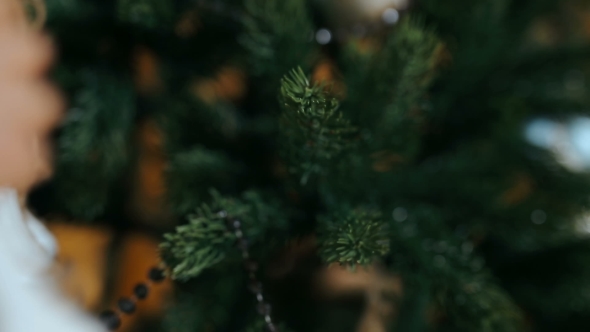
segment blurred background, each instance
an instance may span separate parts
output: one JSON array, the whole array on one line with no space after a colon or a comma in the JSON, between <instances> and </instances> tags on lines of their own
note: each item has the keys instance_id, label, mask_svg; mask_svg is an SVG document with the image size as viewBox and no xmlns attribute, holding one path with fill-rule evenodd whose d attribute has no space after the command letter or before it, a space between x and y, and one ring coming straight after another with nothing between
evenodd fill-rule
<instances>
[{"instance_id":1,"label":"blurred background","mask_svg":"<svg viewBox=\"0 0 590 332\"><path fill-rule=\"evenodd\" d=\"M174 124L162 122L162 113L173 112L182 119L183 109L192 107L184 96L171 103L162 103L162 95L181 91L197 99L200 108L211 110L193 130L210 146L218 146L216 139L235 146L231 153L240 157L249 168L260 163L261 172L279 174L284 171L279 163L261 156L268 150L267 143L257 140L239 141L240 132L247 131L248 139L273 130L263 117L249 122L249 117L276 101L258 102L266 92L250 67L237 56L243 53L239 39L246 10L239 0L64 0L24 1L35 15L44 17L45 27L58 45L57 63L52 74L68 97L69 102L66 122L58 134L58 168L54 179L34 192L30 199L35 211L42 215L57 238L61 249L59 259L66 273L64 283L68 293L87 309L96 313L115 306L118 299L129 295L135 285L146 279L147 270L159 263L159 245L162 233L173 230L183 212L189 210L193 200L186 201L172 186L181 186L185 180L194 188L210 183L192 175L189 167L175 178L166 173L170 165L181 160L167 152L167 138L176 135ZM293 243L269 269L271 275L283 276L291 274L289 283L312 282L320 286L315 293L321 303L340 303L338 309L325 313L327 318L360 332L379 332L399 315L398 307L381 298L384 291L401 297L405 289L401 277L376 266L355 272L343 267L323 268L312 274L296 269L316 247L314 237L303 237ZM386 35L395 34L396 26L408 12L421 6L419 0L308 0L316 30L304 37L324 52L308 67L314 81L334 81L334 92L346 95L350 90L334 55L351 46L360 54L378 51ZM585 116L588 110L558 114L541 110L529 112L518 126L522 139L553 156L567 171L585 178L590 170L590 116ZM526 29L527 43L539 48L557 48L567 44L582 45L590 40L590 6L585 0L559 1L555 9L534 19ZM165 322L177 319L190 326L191 306L175 307L175 287L171 281L158 285L134 315L124 318L121 331L190 331ZM525 96L554 93L587 100L589 63L586 59L573 69L518 83L519 93ZM504 197L515 204L526 199L537 189L528 175L515 176ZM589 327L590 310L578 314L559 316L543 331L558 327L574 332ZM590 235L590 214L578 213L575 218L576 230L581 239ZM374 169L387 171L396 164L396 156L384 155ZM541 206L530 214L531 225L543 224L548 216ZM222 320L231 313L216 307L215 319ZM396 209L392 217L404 221L408 211ZM214 290L208 296L224 296L230 289ZM173 210L167 205L171 194L178 204ZM436 322L441 318L431 311L428 321ZM217 187L228 187L223 178L215 183ZM481 246L481 251L491 250L498 252L496 247ZM205 173L206 180L216 176L215 172ZM214 159L206 170L217 168ZM219 331L212 325L203 331ZM565 56L553 61L571 61ZM278 80L268 88L278 89ZM530 298L522 294L524 306ZM448 10L460 7L460 0ZM361 312L347 318L348 312Z\"/></svg>"}]
</instances>

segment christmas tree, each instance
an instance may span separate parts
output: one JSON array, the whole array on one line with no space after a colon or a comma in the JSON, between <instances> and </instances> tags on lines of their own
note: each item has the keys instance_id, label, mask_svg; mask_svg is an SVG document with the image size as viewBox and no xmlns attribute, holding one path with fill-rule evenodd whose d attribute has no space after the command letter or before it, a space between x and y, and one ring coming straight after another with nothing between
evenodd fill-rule
<instances>
[{"instance_id":1,"label":"christmas tree","mask_svg":"<svg viewBox=\"0 0 590 332\"><path fill-rule=\"evenodd\" d=\"M291 0L47 0L47 30L54 36L60 54L53 75L70 101L66 120L56 134L57 170L53 180L35 192L30 202L40 215L109 225L122 232L139 229L160 237L159 253L167 274L175 283L174 298L163 319L141 327L141 331L397 331L577 331L590 327L590 243L578 227L590 203L590 180L587 173L571 170L547 150L529 144L522 130L530 120L541 116L561 120L588 112L585 78L590 47L583 33L584 2L548 0L420 0L403 7L382 7L377 16L353 23L334 13L351 2ZM329 274L340 266L347 276L369 275L368 290L331 295ZM366 318L372 315L379 321L377 329L367 329Z\"/></svg>"}]
</instances>

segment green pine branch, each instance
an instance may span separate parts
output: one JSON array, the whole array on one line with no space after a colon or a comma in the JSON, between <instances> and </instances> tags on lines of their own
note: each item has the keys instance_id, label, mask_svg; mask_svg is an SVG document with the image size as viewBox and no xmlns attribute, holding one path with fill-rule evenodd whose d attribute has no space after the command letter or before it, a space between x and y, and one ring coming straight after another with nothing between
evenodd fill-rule
<instances>
[{"instance_id":1,"label":"green pine branch","mask_svg":"<svg viewBox=\"0 0 590 332\"><path fill-rule=\"evenodd\" d=\"M162 324L163 330L169 332L186 332L205 331L213 325L218 330L232 325L235 317L229 309L236 304L236 294L244 294L243 274L238 273L244 269L242 265L225 268L201 274L198 279L184 283L176 283L175 288L174 301L167 309Z\"/></svg>"},{"instance_id":2,"label":"green pine branch","mask_svg":"<svg viewBox=\"0 0 590 332\"><path fill-rule=\"evenodd\" d=\"M411 18L407 18L402 21L396 33L392 34L385 46L384 56L378 60L372 80L382 82L379 86L383 89L382 94L390 98L382 114L376 116L376 138L381 148L390 149L405 156L412 156L419 152L422 128L427 117L428 107L428 93L435 75L442 45L436 35L419 20Z\"/></svg>"},{"instance_id":3,"label":"green pine branch","mask_svg":"<svg viewBox=\"0 0 590 332\"><path fill-rule=\"evenodd\" d=\"M212 201L201 205L194 213L188 216L188 223L177 227L175 231L164 235L164 240L160 247L162 252L162 257L171 271L171 275L173 279L185 281L198 276L205 270L214 266L221 262L229 255L238 252L234 245L236 239L232 226L227 223L239 222L245 238L251 246L260 244L270 232L275 237L286 227L287 223L283 211L273 202L264 200L260 194L252 191L244 193L240 199L223 197L215 191L211 191ZM267 247L271 241L264 242Z\"/></svg>"},{"instance_id":4,"label":"green pine branch","mask_svg":"<svg viewBox=\"0 0 590 332\"><path fill-rule=\"evenodd\" d=\"M515 331L526 331L523 314L509 294L497 285L489 270L485 266L483 259L474 253L473 244L468 240L454 234L447 228L449 216L442 209L429 205L421 204L407 210L407 215L403 221L390 220L391 248L392 259L389 268L403 277L405 287L410 291L428 285L429 291L441 311L447 315L458 331L483 331L488 332Z\"/></svg>"},{"instance_id":5,"label":"green pine branch","mask_svg":"<svg viewBox=\"0 0 590 332\"><path fill-rule=\"evenodd\" d=\"M332 263L336 262L353 268L357 265L367 266L377 259L387 254L389 250L389 239L386 225L380 213L374 211L363 209L357 209L346 213L322 218L319 231L320 255L327 263Z\"/></svg>"},{"instance_id":6,"label":"green pine branch","mask_svg":"<svg viewBox=\"0 0 590 332\"><path fill-rule=\"evenodd\" d=\"M81 85L73 98L73 104L68 114L57 144L57 194L70 214L74 217L89 220L96 218L102 213L108 204L110 191L115 182L128 165L130 150L129 140L133 129L135 114L135 98L131 83L111 76L86 70L81 76Z\"/></svg>"},{"instance_id":7,"label":"green pine branch","mask_svg":"<svg viewBox=\"0 0 590 332\"><path fill-rule=\"evenodd\" d=\"M283 136L283 154L286 158L291 172L300 175L301 183L306 184L312 174L323 173L330 163L334 163L344 152L348 151L354 146L357 130L339 109L339 103L335 98L329 97L325 91L325 85L311 84L301 68L292 71L282 79L281 84L280 97L281 105L283 109L281 125L281 132Z\"/></svg>"},{"instance_id":8,"label":"green pine branch","mask_svg":"<svg viewBox=\"0 0 590 332\"><path fill-rule=\"evenodd\" d=\"M447 292L440 304L456 325L457 331L506 332L518 332L527 331L521 311L505 291L491 281L484 281L480 282L472 282L463 284L460 288Z\"/></svg>"},{"instance_id":9,"label":"green pine branch","mask_svg":"<svg viewBox=\"0 0 590 332\"><path fill-rule=\"evenodd\" d=\"M174 15L175 15L172 1L164 0L117 0L117 16L119 21L132 24L146 28L155 28L167 25L173 22Z\"/></svg>"},{"instance_id":10,"label":"green pine branch","mask_svg":"<svg viewBox=\"0 0 590 332\"><path fill-rule=\"evenodd\" d=\"M285 0L281 1L267 0L245 0L244 4L248 14L243 22L245 31L240 40L249 55L250 69L255 75L264 77L271 82L277 82L285 72L298 65L310 66L316 52L316 48L311 37L315 31L307 10L306 1L296 0Z\"/></svg>"},{"instance_id":11,"label":"green pine branch","mask_svg":"<svg viewBox=\"0 0 590 332\"><path fill-rule=\"evenodd\" d=\"M230 159L224 154L216 151L212 151L201 147L197 147L192 149L174 154L171 158L169 165L166 170L167 182L169 193L169 200L175 212L180 215L184 215L190 212L198 203L208 196L208 188L214 187L220 188L228 184L235 169Z\"/></svg>"},{"instance_id":12,"label":"green pine branch","mask_svg":"<svg viewBox=\"0 0 590 332\"><path fill-rule=\"evenodd\" d=\"M210 206L204 205L202 208L198 209L197 213L188 217L189 223L178 227L174 233L169 233L164 235L164 241L161 246L163 257L170 268L171 266L171 275L173 279L186 281L199 275L203 270L212 266L222 261L230 250L235 239L235 235L231 232L226 225L226 220L224 216L211 210Z\"/></svg>"},{"instance_id":13,"label":"green pine branch","mask_svg":"<svg viewBox=\"0 0 590 332\"><path fill-rule=\"evenodd\" d=\"M156 117L165 137L166 148L169 154L181 153L208 142L219 142L235 138L240 132L240 119L235 109L230 105L220 103L213 105L209 105L193 95L185 91L181 91L160 98L152 102L157 106L153 107L157 110Z\"/></svg>"}]
</instances>

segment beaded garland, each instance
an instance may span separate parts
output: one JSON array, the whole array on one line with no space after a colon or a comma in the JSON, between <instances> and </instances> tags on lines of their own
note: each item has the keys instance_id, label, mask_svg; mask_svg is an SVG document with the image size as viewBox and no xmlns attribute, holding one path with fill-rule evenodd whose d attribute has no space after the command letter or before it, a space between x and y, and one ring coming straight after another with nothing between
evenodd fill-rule
<instances>
[{"instance_id":1,"label":"beaded garland","mask_svg":"<svg viewBox=\"0 0 590 332\"><path fill-rule=\"evenodd\" d=\"M271 314L271 306L264 298L262 291L262 284L258 279L256 275L258 268L258 263L251 259L249 251L249 244L242 231L240 220L228 215L226 211L221 211L217 213L221 217L226 219L227 227L232 230L237 239L236 244L237 248L240 249L244 263L244 268L248 274L250 280L249 285L249 289L255 296L258 303L257 306L257 311L263 318L268 332L278 332L279 330L273 321Z\"/></svg>"},{"instance_id":2,"label":"beaded garland","mask_svg":"<svg viewBox=\"0 0 590 332\"><path fill-rule=\"evenodd\" d=\"M165 280L166 276L164 268L154 267L148 273L148 281L136 285L133 291L133 295L127 298L122 298L117 301L117 309L113 310L107 310L101 313L99 317L100 319L107 328L112 331L117 330L121 325L121 317L123 314L130 315L134 313L136 309L136 304L138 301L146 299L149 294L150 287L155 283L160 283Z\"/></svg>"},{"instance_id":3,"label":"beaded garland","mask_svg":"<svg viewBox=\"0 0 590 332\"><path fill-rule=\"evenodd\" d=\"M268 332L274 332L280 331L271 318L271 305L265 301L262 291L262 284L257 278L258 263L250 259L248 240L244 237L241 227L241 221L228 215L226 211L218 211L219 216L226 219L228 229L232 230L237 239L236 246L241 252L244 260L244 268L248 274L250 280L249 289L253 294L258 302L257 311L263 318ZM382 29L383 27L397 23L400 14L393 8L387 8L383 13L381 22L373 22L351 27L342 27L333 32L325 28L319 29L314 36L318 44L328 44L334 39L343 41L351 37L364 37ZM121 326L121 314L134 314L138 300L143 300L148 296L150 283L140 283L135 287L133 296L120 299L117 303L117 310L107 310L100 315L101 320L109 329L114 331ZM214 12L219 15L225 15L229 18L236 21L243 21L245 13L222 2L214 0L198 0L196 4L199 9ZM160 283L166 278L165 270L161 268L152 268L148 274L150 282Z\"/></svg>"},{"instance_id":4,"label":"beaded garland","mask_svg":"<svg viewBox=\"0 0 590 332\"><path fill-rule=\"evenodd\" d=\"M271 314L271 306L264 298L262 290L262 284L258 279L256 275L258 268L258 263L251 259L249 251L249 244L242 231L241 221L228 215L226 211L221 211L217 214L226 220L227 228L233 231L236 238L236 246L241 252L244 263L244 269L248 273L249 281L249 289L253 294L258 302L257 307L257 311L263 318L268 332L279 332L278 328L273 321ZM117 309L113 310L107 310L100 314L99 318L109 330L114 331L118 329L121 325L121 315L132 315L136 309L136 303L140 300L144 300L149 294L149 290L152 283L160 283L165 280L166 276L165 269L158 267L153 267L148 273L148 281L145 283L140 283L135 286L132 297L126 298L121 298L117 303Z\"/></svg>"},{"instance_id":5,"label":"beaded garland","mask_svg":"<svg viewBox=\"0 0 590 332\"><path fill-rule=\"evenodd\" d=\"M271 305L264 300L261 283L256 276L258 264L250 258L248 241L244 237L241 227L241 221L228 215L226 211L218 211L219 216L226 219L228 229L232 230L237 239L236 246L241 251L244 262L244 268L248 274L250 280L249 289L257 299L257 311L263 318L268 332L275 332L279 331L271 316ZM351 37L364 37L382 29L383 27L397 23L400 14L394 8L387 8L383 13L381 22L373 22L351 27L342 27L333 32L325 28L319 29L315 34L315 40L322 45L330 43L334 38L339 41L343 41ZM119 328L121 324L121 314L134 314L138 300L143 300L148 296L150 283L140 283L135 287L133 296L120 299L117 304L117 310L107 310L100 315L101 320L111 331ZM244 19L245 13L218 0L200 0L196 2L198 9L214 12L219 15L225 15L230 19L240 22ZM165 270L161 268L152 268L148 274L150 282L160 283L166 278Z\"/></svg>"}]
</instances>

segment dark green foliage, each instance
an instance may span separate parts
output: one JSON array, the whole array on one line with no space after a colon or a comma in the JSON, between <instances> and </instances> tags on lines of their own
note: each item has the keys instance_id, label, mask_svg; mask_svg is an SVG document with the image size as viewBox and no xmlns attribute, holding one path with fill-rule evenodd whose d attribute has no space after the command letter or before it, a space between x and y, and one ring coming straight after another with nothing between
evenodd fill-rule
<instances>
[{"instance_id":1,"label":"dark green foliage","mask_svg":"<svg viewBox=\"0 0 590 332\"><path fill-rule=\"evenodd\" d=\"M167 149L173 153L181 153L185 150L194 148L197 145L201 145L205 142L229 140L235 138L239 131L240 120L234 108L230 105L220 103L212 105L207 104L195 97L187 93L181 93L168 96L156 103L159 110L157 114L158 123L164 132ZM192 125L187 127L187 123Z\"/></svg>"},{"instance_id":2,"label":"dark green foliage","mask_svg":"<svg viewBox=\"0 0 590 332\"><path fill-rule=\"evenodd\" d=\"M375 143L378 147L391 149L397 153L412 155L419 152L420 136L429 111L428 90L435 75L435 70L443 54L444 47L442 42L431 29L426 27L424 21L411 17L406 17L401 22L395 33L389 35L379 53L361 56L352 48L346 54L346 64L353 68L354 75L347 76L350 80L349 84L353 92L349 99L344 101L344 110L368 128L374 128ZM371 82L382 82L376 85Z\"/></svg>"},{"instance_id":3,"label":"dark green foliage","mask_svg":"<svg viewBox=\"0 0 590 332\"><path fill-rule=\"evenodd\" d=\"M92 3L88 1L78 0L45 0L48 17L51 21L74 20L78 20L86 18L91 15L93 10L96 10L96 7Z\"/></svg>"},{"instance_id":4,"label":"dark green foliage","mask_svg":"<svg viewBox=\"0 0 590 332\"><path fill-rule=\"evenodd\" d=\"M387 228L380 213L374 211L363 209L357 209L349 212L322 218L319 232L321 246L319 249L320 254L327 263L332 263L336 262L353 268L357 265L369 265L389 252L389 238Z\"/></svg>"},{"instance_id":5,"label":"dark green foliage","mask_svg":"<svg viewBox=\"0 0 590 332\"><path fill-rule=\"evenodd\" d=\"M134 122L135 113L134 96L129 83L119 78L90 71L80 74L80 85L78 91L73 98L73 104L64 124L57 146L58 160L56 176L58 180L57 192L69 213L76 218L93 219L102 214L108 202L111 188L127 166L130 150L129 141Z\"/></svg>"},{"instance_id":6,"label":"dark green foliage","mask_svg":"<svg viewBox=\"0 0 590 332\"><path fill-rule=\"evenodd\" d=\"M233 231L233 222L238 221L245 237L251 245L260 244L271 231L282 231L286 225L284 214L274 203L266 203L258 193L252 192L243 193L241 200L221 197L218 192L212 191L211 195L213 199L210 204L204 204L188 217L189 223L177 227L175 232L163 235L165 240L161 245L162 255L167 264L171 269L173 279L186 281L199 275L204 270L222 261L234 249L235 235Z\"/></svg>"},{"instance_id":7,"label":"dark green foliage","mask_svg":"<svg viewBox=\"0 0 590 332\"><path fill-rule=\"evenodd\" d=\"M248 328L244 329L243 332L264 332L268 331L267 326L264 320L260 318L258 319L257 319L255 323L251 324ZM278 331L285 332L291 332L293 331L289 329L283 324L275 324L278 330Z\"/></svg>"},{"instance_id":8,"label":"dark green foliage","mask_svg":"<svg viewBox=\"0 0 590 332\"><path fill-rule=\"evenodd\" d=\"M176 284L176 298L173 304L167 308L163 326L166 332L187 332L204 331L213 326L221 328L234 325L238 320L236 313L231 311L240 295L251 297L251 294L245 292L240 265L229 269L209 270L192 281Z\"/></svg>"},{"instance_id":9,"label":"dark green foliage","mask_svg":"<svg viewBox=\"0 0 590 332\"><path fill-rule=\"evenodd\" d=\"M198 300L192 296L184 294L177 297L174 304L167 310L163 325L166 332L192 332L199 331L205 324L204 317L195 314L195 311L199 309L198 304Z\"/></svg>"},{"instance_id":10,"label":"dark green foliage","mask_svg":"<svg viewBox=\"0 0 590 332\"><path fill-rule=\"evenodd\" d=\"M282 79L280 99L283 108L282 125L282 134L284 138L284 150L285 158L289 163L289 169L300 176L302 185L306 183L312 174L327 172L325 168L344 152L354 146L354 135L358 130L347 120L339 109L339 102L334 98L327 96L323 85L311 84L301 69L293 71Z\"/></svg>"},{"instance_id":11,"label":"dark green foliage","mask_svg":"<svg viewBox=\"0 0 590 332\"><path fill-rule=\"evenodd\" d=\"M256 275L264 284L264 298L273 304L273 319L299 331L352 331L363 306L362 298L323 298L315 279L328 263L336 262L350 266L377 264L402 280L403 290L393 327L396 332L453 332L580 331L588 328L590 278L588 240L578 229L579 218L590 209L590 179L587 172L575 172L559 163L550 152L530 146L522 132L528 121L542 115L563 122L590 109L588 69L590 43L569 29L576 24L562 7L577 4L579 0L416 0L395 26L360 40L353 36L341 39L339 28L328 22L315 1L283 0L163 1L48 0L50 30L56 35L62 58L55 76L71 99L72 110L58 136L57 174L49 189L49 214L54 209L82 219L107 219L121 233L144 223L126 209L136 152L130 135L141 120L154 119L162 133L166 160L165 187L171 214L169 228L179 226L165 236L161 253L178 283L178 304L170 309L165 326L170 331L259 331L263 326L255 312L256 300L248 290L244 261L228 222L238 218L252 258L260 264ZM199 99L194 83L214 76L225 66L237 67L247 78L236 87L221 79L211 84L217 90L248 86L242 100ZM153 52L161 86L152 93L135 92L130 77L140 71L135 58L138 47ZM333 60L338 100L330 90L331 82L316 84L307 75L322 76L313 63L319 58ZM539 22L560 23L561 36L546 44L531 37ZM335 39L319 48L312 35L321 27L330 28ZM171 27L190 16L194 9L199 17L192 21L194 33L179 33ZM313 245L289 246L286 254L280 248L299 239L314 239ZM85 68L84 74L64 69Z\"/></svg>"},{"instance_id":12,"label":"dark green foliage","mask_svg":"<svg viewBox=\"0 0 590 332\"><path fill-rule=\"evenodd\" d=\"M285 72L299 65L308 66L315 49L313 42L314 27L308 14L305 1L293 0L276 1L272 0L245 0L245 6L248 14L243 21L245 32L241 39L243 45L248 52L252 73L263 77L271 82L276 82Z\"/></svg>"},{"instance_id":13,"label":"dark green foliage","mask_svg":"<svg viewBox=\"0 0 590 332\"><path fill-rule=\"evenodd\" d=\"M509 332L517 332L526 330L521 311L510 299L505 292L497 286L488 282L481 284L476 283L466 284L459 292L449 292L446 299L441 304L452 319L457 325L456 331Z\"/></svg>"},{"instance_id":14,"label":"dark green foliage","mask_svg":"<svg viewBox=\"0 0 590 332\"><path fill-rule=\"evenodd\" d=\"M175 212L182 215L191 212L203 199L207 197L208 188L215 187L221 187L229 182L229 178L234 168L228 158L222 153L208 150L204 148L197 147L191 150L175 154L172 159L167 169L167 174L169 190L169 199Z\"/></svg>"},{"instance_id":15,"label":"dark green foliage","mask_svg":"<svg viewBox=\"0 0 590 332\"><path fill-rule=\"evenodd\" d=\"M411 292L420 288L435 299L444 313L449 317L453 331L486 331L490 332L511 331L524 331L524 320L522 312L513 302L507 292L496 285L482 258L473 254L473 243L445 230L446 213L432 206L420 205L404 211L402 222L398 212L393 215L398 218L390 223L392 236L390 252L394 253L391 268L405 276L407 291Z\"/></svg>"},{"instance_id":16,"label":"dark green foliage","mask_svg":"<svg viewBox=\"0 0 590 332\"><path fill-rule=\"evenodd\" d=\"M177 227L175 233L169 233L164 235L164 241L161 245L162 255L168 265L171 269L172 278L184 281L197 276L205 269L210 267L220 262L226 256L227 252L231 250L235 237L226 224L227 222L225 215L221 214L220 210L212 210L209 206L205 205L198 209L196 214L188 217L189 223Z\"/></svg>"},{"instance_id":17,"label":"dark green foliage","mask_svg":"<svg viewBox=\"0 0 590 332\"><path fill-rule=\"evenodd\" d=\"M164 0L117 0L117 16L120 21L137 25L146 28L154 28L164 26L171 23L174 16L173 2Z\"/></svg>"},{"instance_id":18,"label":"dark green foliage","mask_svg":"<svg viewBox=\"0 0 590 332\"><path fill-rule=\"evenodd\" d=\"M443 47L442 43L430 29L425 27L421 21L407 17L400 24L397 33L392 35L385 45L384 49L378 57L374 74L370 76L370 80L384 82L381 86L386 90L377 92L389 99L382 114L374 116L373 120L378 119L375 137L381 147L395 151L405 156L412 156L420 151L420 133L424 130L425 120L428 116L428 94Z\"/></svg>"}]
</instances>

